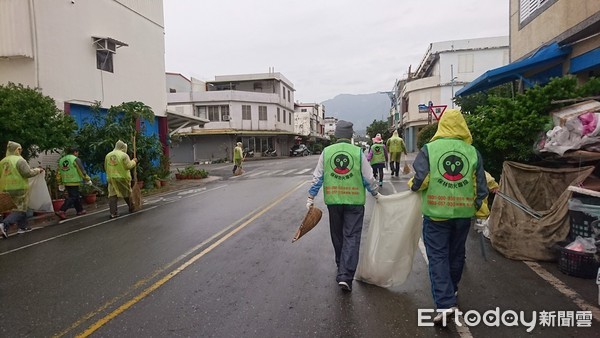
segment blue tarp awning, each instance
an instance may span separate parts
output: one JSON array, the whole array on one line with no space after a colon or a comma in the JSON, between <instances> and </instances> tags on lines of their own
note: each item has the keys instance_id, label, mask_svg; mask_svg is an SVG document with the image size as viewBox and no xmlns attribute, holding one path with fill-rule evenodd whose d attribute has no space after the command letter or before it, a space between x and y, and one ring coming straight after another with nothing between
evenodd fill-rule
<instances>
[{"instance_id":1,"label":"blue tarp awning","mask_svg":"<svg viewBox=\"0 0 600 338\"><path fill-rule=\"evenodd\" d=\"M542 48L528 58L508 64L508 65L487 71L476 79L457 91L455 95L460 96L468 95L495 87L504 83L522 78L524 73L533 72L537 70L543 70L558 63L562 62L571 51L571 47L559 47L557 42Z\"/></svg>"},{"instance_id":2,"label":"blue tarp awning","mask_svg":"<svg viewBox=\"0 0 600 338\"><path fill-rule=\"evenodd\" d=\"M571 59L570 64L570 68L569 73L574 74L585 71L600 67L600 48L597 48L578 56Z\"/></svg>"}]
</instances>

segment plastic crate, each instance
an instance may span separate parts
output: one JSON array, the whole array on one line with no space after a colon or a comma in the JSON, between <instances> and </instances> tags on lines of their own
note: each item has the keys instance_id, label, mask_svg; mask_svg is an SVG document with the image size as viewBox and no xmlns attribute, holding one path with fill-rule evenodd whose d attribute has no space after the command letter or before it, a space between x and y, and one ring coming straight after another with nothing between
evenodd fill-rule
<instances>
[{"instance_id":1,"label":"plastic crate","mask_svg":"<svg viewBox=\"0 0 600 338\"><path fill-rule=\"evenodd\" d=\"M594 236L594 228L600 233L600 205L590 204L584 202L597 202L584 199L584 200L577 198L571 198L568 203L569 209L570 224L569 239L574 240L578 235L585 238Z\"/></svg>"},{"instance_id":2,"label":"plastic crate","mask_svg":"<svg viewBox=\"0 0 600 338\"><path fill-rule=\"evenodd\" d=\"M565 248L565 246L569 244L568 242L562 242L558 244L560 250L559 263L559 270L568 275L576 277L592 279L596 277L600 263L595 259L595 254L573 251Z\"/></svg>"}]
</instances>

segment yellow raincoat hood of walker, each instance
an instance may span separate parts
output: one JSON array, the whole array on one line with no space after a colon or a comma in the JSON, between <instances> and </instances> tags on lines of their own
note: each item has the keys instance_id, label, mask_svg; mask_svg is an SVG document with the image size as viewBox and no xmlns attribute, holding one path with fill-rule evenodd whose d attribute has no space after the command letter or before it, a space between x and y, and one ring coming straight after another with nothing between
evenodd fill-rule
<instances>
[{"instance_id":1,"label":"yellow raincoat hood of walker","mask_svg":"<svg viewBox=\"0 0 600 338\"><path fill-rule=\"evenodd\" d=\"M435 134L429 142L442 138L450 138L459 139L469 144L472 144L472 136L464 118L460 110L454 109L450 109L445 111L439 121L437 130ZM428 174L418 191L422 191L428 187L429 176ZM413 178L411 178L408 183L408 187L412 187L413 182Z\"/></svg>"},{"instance_id":2,"label":"yellow raincoat hood of walker","mask_svg":"<svg viewBox=\"0 0 600 338\"><path fill-rule=\"evenodd\" d=\"M20 153L18 153L18 149L22 149L21 145L19 143L11 141L8 141L6 153L6 157L7 156L13 155L20 156Z\"/></svg>"},{"instance_id":3,"label":"yellow raincoat hood of walker","mask_svg":"<svg viewBox=\"0 0 600 338\"><path fill-rule=\"evenodd\" d=\"M442 138L451 138L460 139L469 144L472 144L472 137L465 120L462 114L459 110L455 109L451 109L444 112L438 124L438 128L436 133L429 142Z\"/></svg>"},{"instance_id":4,"label":"yellow raincoat hood of walker","mask_svg":"<svg viewBox=\"0 0 600 338\"><path fill-rule=\"evenodd\" d=\"M120 140L118 140L115 145L114 151L115 150L119 150L125 153L127 153L127 144Z\"/></svg>"}]
</instances>

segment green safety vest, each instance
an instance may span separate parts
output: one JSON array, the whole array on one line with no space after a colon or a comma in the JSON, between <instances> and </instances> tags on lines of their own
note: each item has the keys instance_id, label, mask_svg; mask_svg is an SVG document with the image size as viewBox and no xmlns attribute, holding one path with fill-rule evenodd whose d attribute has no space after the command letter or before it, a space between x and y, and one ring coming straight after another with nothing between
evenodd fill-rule
<instances>
[{"instance_id":1,"label":"green safety vest","mask_svg":"<svg viewBox=\"0 0 600 338\"><path fill-rule=\"evenodd\" d=\"M475 215L474 199L476 198L474 175L477 165L477 154L475 148L462 140L454 139L439 139L426 144L429 156L430 176L428 187L422 193L422 211L425 216L438 219L469 218Z\"/></svg>"},{"instance_id":2,"label":"green safety vest","mask_svg":"<svg viewBox=\"0 0 600 338\"><path fill-rule=\"evenodd\" d=\"M9 155L0 161L0 170L2 170L2 174L0 176L0 190L4 191L21 190L28 190L29 188L28 179L21 176L17 168L17 163L22 157L15 155Z\"/></svg>"},{"instance_id":3,"label":"green safety vest","mask_svg":"<svg viewBox=\"0 0 600 338\"><path fill-rule=\"evenodd\" d=\"M130 180L131 176L130 172L123 163L127 154L119 150L114 150L106 155L105 160L105 165L106 173L108 178L126 178Z\"/></svg>"},{"instance_id":4,"label":"green safety vest","mask_svg":"<svg viewBox=\"0 0 600 338\"><path fill-rule=\"evenodd\" d=\"M362 153L360 148L348 143L341 142L328 146L323 150L324 170L323 186L324 190L324 201L326 205L364 205L365 201L365 188L363 184L361 166Z\"/></svg>"},{"instance_id":5,"label":"green safety vest","mask_svg":"<svg viewBox=\"0 0 600 338\"><path fill-rule=\"evenodd\" d=\"M385 158L384 147L382 144L373 144L371 148L372 152L372 156L370 162L372 164L384 163L385 162Z\"/></svg>"},{"instance_id":6,"label":"green safety vest","mask_svg":"<svg viewBox=\"0 0 600 338\"><path fill-rule=\"evenodd\" d=\"M399 137L391 137L389 140L389 147L388 151L392 153L402 152L405 150L403 146L403 140Z\"/></svg>"},{"instance_id":7,"label":"green safety vest","mask_svg":"<svg viewBox=\"0 0 600 338\"><path fill-rule=\"evenodd\" d=\"M59 169L63 185L64 184L79 183L83 180L79 173L79 172L75 164L77 157L71 154L69 154L59 159L58 168Z\"/></svg>"}]
</instances>

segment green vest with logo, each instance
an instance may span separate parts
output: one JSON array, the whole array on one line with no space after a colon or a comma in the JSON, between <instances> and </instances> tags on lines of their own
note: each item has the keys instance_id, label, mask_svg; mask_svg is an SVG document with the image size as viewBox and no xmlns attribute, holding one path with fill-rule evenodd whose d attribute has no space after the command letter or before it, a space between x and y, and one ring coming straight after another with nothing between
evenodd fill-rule
<instances>
[{"instance_id":1,"label":"green vest with logo","mask_svg":"<svg viewBox=\"0 0 600 338\"><path fill-rule=\"evenodd\" d=\"M0 170L2 170L2 175L0 175L0 188L2 191L25 190L29 189L28 179L21 176L17 168L17 163L22 157L15 155L9 155L0 161Z\"/></svg>"},{"instance_id":2,"label":"green vest with logo","mask_svg":"<svg viewBox=\"0 0 600 338\"><path fill-rule=\"evenodd\" d=\"M323 152L324 180L323 178L324 199L325 205L364 205L365 201L365 189L362 178L361 165L362 153L360 148L348 143L340 142L325 148Z\"/></svg>"},{"instance_id":3,"label":"green vest with logo","mask_svg":"<svg viewBox=\"0 0 600 338\"><path fill-rule=\"evenodd\" d=\"M105 165L106 173L108 178L124 178L131 179L130 171L126 169L123 163L127 154L121 151L117 150L113 150L113 151L107 154L105 160Z\"/></svg>"},{"instance_id":4,"label":"green vest with logo","mask_svg":"<svg viewBox=\"0 0 600 338\"><path fill-rule=\"evenodd\" d=\"M80 176L79 172L76 167L75 162L77 157L71 154L67 154L69 155L64 156L59 160L58 164L58 168L60 172L62 183L68 185L68 184L79 183L82 181L82 177Z\"/></svg>"},{"instance_id":5,"label":"green vest with logo","mask_svg":"<svg viewBox=\"0 0 600 338\"><path fill-rule=\"evenodd\" d=\"M439 139L426 144L429 156L430 176L428 187L422 193L422 211L425 216L438 219L467 218L474 216L476 211L474 206L475 190L474 174L477 166L478 157L474 147L458 139Z\"/></svg>"},{"instance_id":6,"label":"green vest with logo","mask_svg":"<svg viewBox=\"0 0 600 338\"><path fill-rule=\"evenodd\" d=\"M384 163L385 161L384 146L381 144L373 144L371 148L372 152L372 156L369 164L373 164Z\"/></svg>"}]
</instances>

